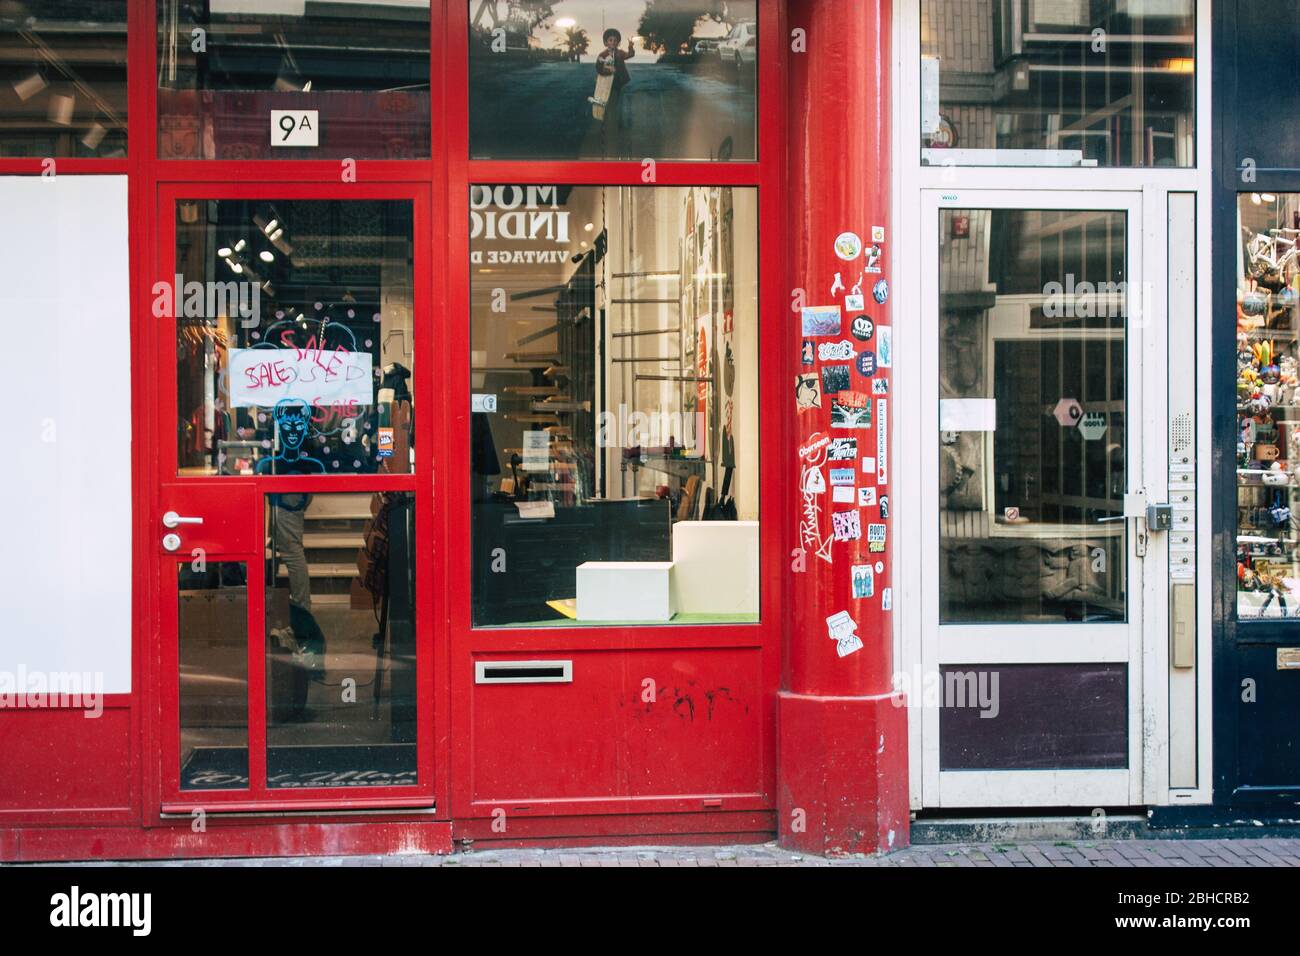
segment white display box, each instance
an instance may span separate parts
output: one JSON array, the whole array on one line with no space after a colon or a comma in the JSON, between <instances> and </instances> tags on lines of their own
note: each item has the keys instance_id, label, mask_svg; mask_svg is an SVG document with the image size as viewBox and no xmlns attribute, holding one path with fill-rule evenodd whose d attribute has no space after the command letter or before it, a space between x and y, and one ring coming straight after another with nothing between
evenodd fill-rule
<instances>
[{"instance_id":1,"label":"white display box","mask_svg":"<svg viewBox=\"0 0 1300 956\"><path fill-rule=\"evenodd\" d=\"M672 526L673 559L672 584L674 606L678 613L759 615L759 523L755 521L679 521Z\"/></svg>"},{"instance_id":2,"label":"white display box","mask_svg":"<svg viewBox=\"0 0 1300 956\"><path fill-rule=\"evenodd\" d=\"M577 595L576 612L578 621L669 621L674 613L670 581L673 562L585 562L576 568Z\"/></svg>"}]
</instances>

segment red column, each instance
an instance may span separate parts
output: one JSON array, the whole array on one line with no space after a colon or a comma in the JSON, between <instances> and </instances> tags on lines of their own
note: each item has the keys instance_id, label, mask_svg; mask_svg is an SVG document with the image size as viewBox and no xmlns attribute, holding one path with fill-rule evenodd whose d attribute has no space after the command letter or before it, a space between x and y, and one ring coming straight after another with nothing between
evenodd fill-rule
<instances>
[{"instance_id":1,"label":"red column","mask_svg":"<svg viewBox=\"0 0 1300 956\"><path fill-rule=\"evenodd\" d=\"M892 539L887 496L896 477L887 444L895 416L889 386L892 338L887 282L894 245L889 216L890 0L791 0L787 25L792 32L788 92L789 140L789 279L792 291L787 375L814 376L821 406L800 409L794 397L788 413L796 417L795 446L786 459L795 479L796 551L791 560L791 611L778 713L779 834L782 846L822 854L888 851L908 843L907 713L892 692ZM811 389L803 389L804 402L811 405Z\"/></svg>"}]
</instances>

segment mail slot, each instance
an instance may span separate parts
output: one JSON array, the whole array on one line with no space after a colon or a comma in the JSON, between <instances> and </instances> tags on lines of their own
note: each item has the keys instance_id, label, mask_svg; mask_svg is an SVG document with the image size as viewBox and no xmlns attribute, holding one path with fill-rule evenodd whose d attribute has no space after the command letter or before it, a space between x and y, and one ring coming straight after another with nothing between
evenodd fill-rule
<instances>
[{"instance_id":1,"label":"mail slot","mask_svg":"<svg viewBox=\"0 0 1300 956\"><path fill-rule=\"evenodd\" d=\"M506 661L478 661L475 665L476 672L475 679L476 684L526 683L572 683L572 660L508 660Z\"/></svg>"}]
</instances>

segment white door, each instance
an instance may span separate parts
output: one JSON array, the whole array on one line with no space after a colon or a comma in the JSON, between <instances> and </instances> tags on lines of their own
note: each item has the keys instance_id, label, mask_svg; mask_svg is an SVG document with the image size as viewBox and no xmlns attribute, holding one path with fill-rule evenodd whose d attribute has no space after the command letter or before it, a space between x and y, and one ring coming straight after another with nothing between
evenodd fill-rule
<instances>
[{"instance_id":1,"label":"white door","mask_svg":"<svg viewBox=\"0 0 1300 956\"><path fill-rule=\"evenodd\" d=\"M1164 468L1163 398L1166 352L1164 324L1144 321L1142 193L948 189L923 192L921 320L922 365L921 450L922 679L908 690L922 709L922 805L934 807L1112 807L1142 804L1142 634L1164 633L1164 610L1143 593L1146 555L1162 536L1148 531L1143 477Z\"/></svg>"}]
</instances>

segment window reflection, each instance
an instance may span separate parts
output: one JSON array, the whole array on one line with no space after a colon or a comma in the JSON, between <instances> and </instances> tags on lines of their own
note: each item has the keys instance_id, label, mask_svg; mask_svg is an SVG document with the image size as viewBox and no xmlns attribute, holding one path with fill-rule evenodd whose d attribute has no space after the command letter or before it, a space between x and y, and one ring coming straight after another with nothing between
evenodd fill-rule
<instances>
[{"instance_id":1,"label":"window reflection","mask_svg":"<svg viewBox=\"0 0 1300 956\"><path fill-rule=\"evenodd\" d=\"M1126 619L1126 530L1122 517L1126 480L1127 416L1125 318L1127 311L1125 215L1117 211L941 210L939 366L940 370L939 503L941 622L946 623L1089 621Z\"/></svg>"},{"instance_id":2,"label":"window reflection","mask_svg":"<svg viewBox=\"0 0 1300 956\"><path fill-rule=\"evenodd\" d=\"M758 426L757 189L723 187L592 187L477 185L471 192L472 410L473 613L475 625L548 626L603 622L713 623L758 620Z\"/></svg>"},{"instance_id":3,"label":"window reflection","mask_svg":"<svg viewBox=\"0 0 1300 956\"><path fill-rule=\"evenodd\" d=\"M923 162L933 165L1068 166L1194 166L1195 0L922 0L921 128Z\"/></svg>"},{"instance_id":4,"label":"window reflection","mask_svg":"<svg viewBox=\"0 0 1300 956\"><path fill-rule=\"evenodd\" d=\"M430 156L429 0L259 0L159 1L159 155L165 159L410 159ZM272 110L288 111L307 139L285 136L292 130L272 121ZM315 111L303 126L302 111Z\"/></svg>"},{"instance_id":5,"label":"window reflection","mask_svg":"<svg viewBox=\"0 0 1300 956\"><path fill-rule=\"evenodd\" d=\"M472 158L519 159L610 159L755 160L755 101L757 57L756 3L751 0L673 0L554 0L550 2L505 2L470 0L470 148Z\"/></svg>"},{"instance_id":6,"label":"window reflection","mask_svg":"<svg viewBox=\"0 0 1300 956\"><path fill-rule=\"evenodd\" d=\"M127 124L127 36L125 0L64 0L55 4L38 0L5 0L0 3L0 157L122 157L126 155Z\"/></svg>"}]
</instances>

